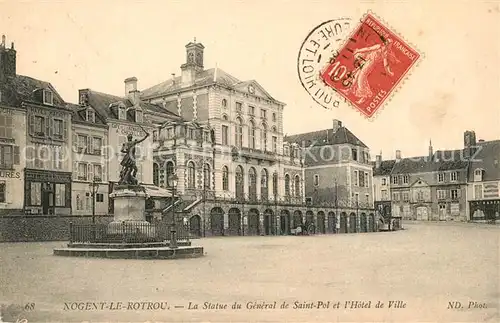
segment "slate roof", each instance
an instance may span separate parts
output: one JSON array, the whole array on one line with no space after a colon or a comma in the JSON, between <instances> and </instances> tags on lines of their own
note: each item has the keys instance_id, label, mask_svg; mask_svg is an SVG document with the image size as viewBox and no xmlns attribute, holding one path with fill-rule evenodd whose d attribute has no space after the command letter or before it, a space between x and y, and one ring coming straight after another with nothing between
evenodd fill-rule
<instances>
[{"instance_id":1,"label":"slate roof","mask_svg":"<svg viewBox=\"0 0 500 323\"><path fill-rule=\"evenodd\" d=\"M21 107L21 102L29 102L41 104L35 95L35 91L41 89L49 89L53 94L53 106L63 108L65 107L65 102L53 86L48 82L36 79L31 77L21 75L17 75L14 77L10 77L3 82L0 82L0 90L2 93L2 99L1 103L17 107Z\"/></svg>"},{"instance_id":2,"label":"slate roof","mask_svg":"<svg viewBox=\"0 0 500 323\"><path fill-rule=\"evenodd\" d=\"M283 140L290 143L296 143L302 145L303 142L306 147L312 146L320 146L342 144L350 144L363 147L364 148L369 148L346 127L342 126L334 133L332 129L328 129L317 131L305 133L286 136Z\"/></svg>"},{"instance_id":3,"label":"slate roof","mask_svg":"<svg viewBox=\"0 0 500 323\"><path fill-rule=\"evenodd\" d=\"M373 176L389 176L391 173L393 169L394 165L396 161L394 160L382 160L379 168L376 168L375 165L375 161L373 164Z\"/></svg>"},{"instance_id":4,"label":"slate roof","mask_svg":"<svg viewBox=\"0 0 500 323\"><path fill-rule=\"evenodd\" d=\"M141 91L141 97L144 99L148 99L178 90L185 88L204 86L211 85L215 83L225 86L229 87L233 87L237 84L242 82L240 80L219 68L210 68L212 69L203 70L196 74L196 78L193 85L188 87L183 86L181 76L176 76L174 80L170 79L161 83ZM216 82L214 82L214 75L216 72Z\"/></svg>"},{"instance_id":5,"label":"slate roof","mask_svg":"<svg viewBox=\"0 0 500 323\"><path fill-rule=\"evenodd\" d=\"M483 181L489 181L500 180L500 140L495 140L491 141L487 141L476 143L479 147L477 153L474 157L470 164L469 181L474 181L474 170L478 168L484 169L483 177Z\"/></svg>"},{"instance_id":6,"label":"slate roof","mask_svg":"<svg viewBox=\"0 0 500 323\"><path fill-rule=\"evenodd\" d=\"M464 169L468 167L468 162L464 157L463 150L446 150L442 151L436 151L430 159L428 156L422 156L403 158L398 162L395 162L392 172L394 174L400 174L419 173L445 171Z\"/></svg>"},{"instance_id":7,"label":"slate roof","mask_svg":"<svg viewBox=\"0 0 500 323\"><path fill-rule=\"evenodd\" d=\"M124 104L126 108L132 107L133 105L129 99L109 94L87 89L87 98L89 106L95 109L100 118L107 119L118 119L117 109L113 109L113 107L117 107L120 103ZM145 102L140 102L141 107L149 111L156 113L164 114L166 118L180 118L180 116L157 105ZM127 117L129 121L133 121L132 115L130 113Z\"/></svg>"}]
</instances>

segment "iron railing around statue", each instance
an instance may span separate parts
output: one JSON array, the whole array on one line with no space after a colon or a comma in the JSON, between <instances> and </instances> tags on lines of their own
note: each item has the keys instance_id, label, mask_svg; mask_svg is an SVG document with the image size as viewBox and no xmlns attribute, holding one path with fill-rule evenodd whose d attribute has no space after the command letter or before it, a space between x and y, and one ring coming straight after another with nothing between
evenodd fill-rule
<instances>
[{"instance_id":1,"label":"iron railing around statue","mask_svg":"<svg viewBox=\"0 0 500 323\"><path fill-rule=\"evenodd\" d=\"M70 243L152 243L169 242L170 236L171 226L163 222L153 223L131 223L121 222L123 223L99 224L76 224L70 223L69 237ZM176 226L178 245L190 244L190 236L188 226L182 224Z\"/></svg>"}]
</instances>

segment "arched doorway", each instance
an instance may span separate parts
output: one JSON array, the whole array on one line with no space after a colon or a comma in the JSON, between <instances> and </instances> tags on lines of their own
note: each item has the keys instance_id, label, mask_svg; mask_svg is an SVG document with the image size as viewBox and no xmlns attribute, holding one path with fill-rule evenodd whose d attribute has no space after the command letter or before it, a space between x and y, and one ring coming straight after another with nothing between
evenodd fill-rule
<instances>
[{"instance_id":1,"label":"arched doorway","mask_svg":"<svg viewBox=\"0 0 500 323\"><path fill-rule=\"evenodd\" d=\"M235 193L236 199L241 200L245 199L244 198L244 173L243 169L241 165L236 166L235 177Z\"/></svg>"},{"instance_id":2,"label":"arched doorway","mask_svg":"<svg viewBox=\"0 0 500 323\"><path fill-rule=\"evenodd\" d=\"M274 215L274 212L270 209L266 209L264 213L264 231L265 235L275 235L276 233L276 219Z\"/></svg>"},{"instance_id":3,"label":"arched doorway","mask_svg":"<svg viewBox=\"0 0 500 323\"><path fill-rule=\"evenodd\" d=\"M342 212L340 216L340 233L347 233L347 214L344 212Z\"/></svg>"},{"instance_id":4,"label":"arched doorway","mask_svg":"<svg viewBox=\"0 0 500 323\"><path fill-rule=\"evenodd\" d=\"M306 224L305 222L306 229L310 234L314 234L316 230L316 225L314 222L314 214L312 211L308 210L307 212L306 210Z\"/></svg>"},{"instance_id":5,"label":"arched doorway","mask_svg":"<svg viewBox=\"0 0 500 323\"><path fill-rule=\"evenodd\" d=\"M190 217L189 222L189 228L190 234L197 237L201 237L202 236L201 231L201 217L198 215L194 215Z\"/></svg>"},{"instance_id":6,"label":"arched doorway","mask_svg":"<svg viewBox=\"0 0 500 323\"><path fill-rule=\"evenodd\" d=\"M328 232L332 233L336 233L336 221L337 223L336 215L334 212L330 211L328 214Z\"/></svg>"},{"instance_id":7,"label":"arched doorway","mask_svg":"<svg viewBox=\"0 0 500 323\"><path fill-rule=\"evenodd\" d=\"M349 233L355 233L357 231L356 228L356 214L354 213L350 213L349 218Z\"/></svg>"},{"instance_id":8,"label":"arched doorway","mask_svg":"<svg viewBox=\"0 0 500 323\"><path fill-rule=\"evenodd\" d=\"M324 234L326 233L325 226L325 214L323 211L319 211L317 215L317 222L316 226L317 228L317 232L320 233Z\"/></svg>"},{"instance_id":9,"label":"arched doorway","mask_svg":"<svg viewBox=\"0 0 500 323\"><path fill-rule=\"evenodd\" d=\"M370 213L369 216L369 222L370 222L369 226L370 232L374 232L376 231L375 222L375 215L372 213Z\"/></svg>"},{"instance_id":10,"label":"arched doorway","mask_svg":"<svg viewBox=\"0 0 500 323\"><path fill-rule=\"evenodd\" d=\"M249 170L249 188L248 186L249 197L250 201L255 201L257 198L257 178L256 171L254 167L251 167Z\"/></svg>"},{"instance_id":11,"label":"arched doorway","mask_svg":"<svg viewBox=\"0 0 500 323\"><path fill-rule=\"evenodd\" d=\"M258 235L260 234L259 221L259 211L256 209L250 209L248 213L248 235Z\"/></svg>"},{"instance_id":12,"label":"arched doorway","mask_svg":"<svg viewBox=\"0 0 500 323\"><path fill-rule=\"evenodd\" d=\"M223 210L219 207L214 207L210 212L210 221L211 235L216 236L222 236L224 232L224 214Z\"/></svg>"},{"instance_id":13,"label":"arched doorway","mask_svg":"<svg viewBox=\"0 0 500 323\"><path fill-rule=\"evenodd\" d=\"M368 232L367 215L365 213L361 213L360 222L360 232Z\"/></svg>"},{"instance_id":14,"label":"arched doorway","mask_svg":"<svg viewBox=\"0 0 500 323\"><path fill-rule=\"evenodd\" d=\"M239 209L235 208L231 208L228 213L228 235L233 235L233 236L237 235L241 235L241 213Z\"/></svg>"},{"instance_id":15,"label":"arched doorway","mask_svg":"<svg viewBox=\"0 0 500 323\"><path fill-rule=\"evenodd\" d=\"M302 213L300 210L296 210L293 215L291 227L292 228L294 229L303 224Z\"/></svg>"},{"instance_id":16,"label":"arched doorway","mask_svg":"<svg viewBox=\"0 0 500 323\"><path fill-rule=\"evenodd\" d=\"M288 210L282 210L281 213L280 220L280 224L281 234L284 235L288 235L292 232L290 231L291 225L291 218L290 214Z\"/></svg>"}]
</instances>

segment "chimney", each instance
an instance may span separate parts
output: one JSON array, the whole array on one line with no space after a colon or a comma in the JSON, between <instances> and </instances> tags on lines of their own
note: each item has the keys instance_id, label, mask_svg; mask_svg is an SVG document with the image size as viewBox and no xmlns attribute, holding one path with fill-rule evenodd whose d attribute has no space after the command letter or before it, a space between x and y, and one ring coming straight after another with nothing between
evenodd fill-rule
<instances>
[{"instance_id":1,"label":"chimney","mask_svg":"<svg viewBox=\"0 0 500 323\"><path fill-rule=\"evenodd\" d=\"M15 77L17 72L16 71L16 64L17 66L16 59L17 53L14 48L14 44L12 41L10 49L5 46L6 39L5 35L2 35L2 41L0 45L0 82L10 77Z\"/></svg>"},{"instance_id":2,"label":"chimney","mask_svg":"<svg viewBox=\"0 0 500 323\"><path fill-rule=\"evenodd\" d=\"M171 74L172 76L172 85L175 85L175 75L177 74L173 73Z\"/></svg>"},{"instance_id":3,"label":"chimney","mask_svg":"<svg viewBox=\"0 0 500 323\"><path fill-rule=\"evenodd\" d=\"M130 77L126 79L125 78L124 84L125 82L125 95L132 103L134 105L138 104L140 101L140 93L137 89L137 78L135 77Z\"/></svg>"},{"instance_id":4,"label":"chimney","mask_svg":"<svg viewBox=\"0 0 500 323\"><path fill-rule=\"evenodd\" d=\"M428 148L429 150L428 155L429 159L432 159L433 155L433 148L431 140L429 140L429 148Z\"/></svg>"},{"instance_id":5,"label":"chimney","mask_svg":"<svg viewBox=\"0 0 500 323\"><path fill-rule=\"evenodd\" d=\"M485 140L481 139L480 140L479 138L478 143L484 143Z\"/></svg>"},{"instance_id":6,"label":"chimney","mask_svg":"<svg viewBox=\"0 0 500 323\"><path fill-rule=\"evenodd\" d=\"M342 122L340 120L334 119L333 121L333 125L332 127L333 133L336 133L338 129L342 127Z\"/></svg>"},{"instance_id":7,"label":"chimney","mask_svg":"<svg viewBox=\"0 0 500 323\"><path fill-rule=\"evenodd\" d=\"M396 161L400 161L401 159L401 152L400 150L396 150Z\"/></svg>"},{"instance_id":8,"label":"chimney","mask_svg":"<svg viewBox=\"0 0 500 323\"><path fill-rule=\"evenodd\" d=\"M380 168L382 159L382 156L380 155L376 155L376 160L375 167L376 169Z\"/></svg>"}]
</instances>

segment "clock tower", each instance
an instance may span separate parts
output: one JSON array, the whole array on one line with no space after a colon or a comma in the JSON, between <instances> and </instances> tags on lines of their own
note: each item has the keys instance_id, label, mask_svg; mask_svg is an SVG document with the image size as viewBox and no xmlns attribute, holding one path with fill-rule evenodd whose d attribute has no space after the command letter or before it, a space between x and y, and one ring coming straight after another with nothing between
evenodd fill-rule
<instances>
[{"instance_id":1,"label":"clock tower","mask_svg":"<svg viewBox=\"0 0 500 323\"><path fill-rule=\"evenodd\" d=\"M181 65L182 77L182 82L185 84L194 83L197 73L203 71L203 59L204 47L201 43L197 43L195 38L193 42L188 43L185 47L186 47L186 63Z\"/></svg>"}]
</instances>

